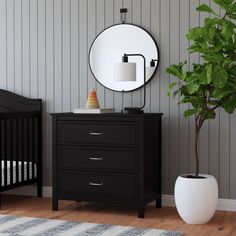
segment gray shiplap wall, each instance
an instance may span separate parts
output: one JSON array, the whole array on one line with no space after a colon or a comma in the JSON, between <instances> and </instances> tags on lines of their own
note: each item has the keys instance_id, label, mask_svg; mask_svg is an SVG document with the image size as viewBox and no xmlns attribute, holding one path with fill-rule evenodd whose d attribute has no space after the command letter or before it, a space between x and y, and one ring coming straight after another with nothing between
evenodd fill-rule
<instances>
[{"instance_id":1,"label":"gray shiplap wall","mask_svg":"<svg viewBox=\"0 0 236 236\"><path fill-rule=\"evenodd\" d=\"M95 36L106 27L120 22L119 8L128 7L127 21L141 26L150 32L159 44L161 57L160 68L154 79L147 85L147 104L145 108L146 112L163 112L163 193L172 194L175 180L177 175L182 173L193 172L194 168L193 143L193 119L185 120L181 114L188 105L177 107L178 98L173 100L166 96L166 90L170 81L176 80L165 73L165 68L172 63L176 63L187 58L191 63L201 61L197 55L189 55L186 48L190 45L184 36L189 28L201 24L206 15L197 13L194 8L200 3L209 4L219 11L210 0L197 0L193 1L185 0L0 0L0 88L9 90L30 97L39 97L44 99L44 185L51 186L51 125L50 112L62 112L71 111L77 107L84 107L88 92L92 87L96 88L101 105L114 106L117 110L121 109L123 104L136 106L140 105L142 98L141 90L122 95L105 89L95 81L88 67L87 58L89 48ZM201 158L201 172L211 173L218 179L221 198L236 198L236 114L230 116L220 109L215 120L205 124L201 134L200 150Z\"/></svg>"}]
</instances>

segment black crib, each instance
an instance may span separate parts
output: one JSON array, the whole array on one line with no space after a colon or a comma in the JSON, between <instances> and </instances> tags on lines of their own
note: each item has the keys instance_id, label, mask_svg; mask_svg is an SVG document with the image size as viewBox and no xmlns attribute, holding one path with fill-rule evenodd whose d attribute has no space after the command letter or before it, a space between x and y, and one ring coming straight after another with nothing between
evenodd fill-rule
<instances>
[{"instance_id":1,"label":"black crib","mask_svg":"<svg viewBox=\"0 0 236 236\"><path fill-rule=\"evenodd\" d=\"M0 159L1 157L0 166L1 173L0 176L0 193L4 191L25 185L37 183L37 192L38 198L42 196L42 99L31 99L0 89ZM0 203L0 209L1 207L1 201Z\"/></svg>"}]
</instances>

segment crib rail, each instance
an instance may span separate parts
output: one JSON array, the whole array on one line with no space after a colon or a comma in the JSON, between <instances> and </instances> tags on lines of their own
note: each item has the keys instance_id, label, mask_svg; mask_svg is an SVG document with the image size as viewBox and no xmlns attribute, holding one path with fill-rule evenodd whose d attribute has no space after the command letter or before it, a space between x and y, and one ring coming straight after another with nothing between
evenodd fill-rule
<instances>
[{"instance_id":1,"label":"crib rail","mask_svg":"<svg viewBox=\"0 0 236 236\"><path fill-rule=\"evenodd\" d=\"M42 136L41 131L41 112L12 112L8 113L0 113L0 168L1 172L0 177L0 190L4 191L15 187L42 181L41 180L42 176L41 175L42 166L41 153L42 152L41 141Z\"/></svg>"}]
</instances>

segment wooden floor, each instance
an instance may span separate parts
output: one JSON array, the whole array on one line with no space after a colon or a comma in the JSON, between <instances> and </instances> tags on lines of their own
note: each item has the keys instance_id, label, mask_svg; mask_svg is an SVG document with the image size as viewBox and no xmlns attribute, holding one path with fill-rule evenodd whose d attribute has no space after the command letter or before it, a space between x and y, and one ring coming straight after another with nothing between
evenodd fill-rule
<instances>
[{"instance_id":1,"label":"wooden floor","mask_svg":"<svg viewBox=\"0 0 236 236\"><path fill-rule=\"evenodd\" d=\"M78 221L83 221L97 223L103 223L141 227L148 227L181 231L184 235L209 236L227 235L232 236L236 235L236 212L228 212L218 211L210 222L205 225L188 225L183 222L178 215L175 208L171 207L164 207L161 209L156 209L155 206L146 206L145 219L138 219L136 209L119 206L90 203L82 203L70 201L60 201L60 211L51 211L51 198L42 198L7 195L2 195L2 208L0 214L6 214L22 216L43 217L43 218L60 219Z\"/></svg>"}]
</instances>

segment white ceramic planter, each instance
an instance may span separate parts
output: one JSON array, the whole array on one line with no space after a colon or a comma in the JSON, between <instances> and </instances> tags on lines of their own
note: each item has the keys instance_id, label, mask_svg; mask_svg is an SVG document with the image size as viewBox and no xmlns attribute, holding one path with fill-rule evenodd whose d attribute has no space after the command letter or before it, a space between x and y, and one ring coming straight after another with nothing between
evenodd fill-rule
<instances>
[{"instance_id":1,"label":"white ceramic planter","mask_svg":"<svg viewBox=\"0 0 236 236\"><path fill-rule=\"evenodd\" d=\"M215 212L217 206L218 196L218 185L216 180L213 176L201 174L199 175L206 177L201 179L189 178L185 178L181 176L178 177L175 184L175 201L178 213L186 223L191 224L203 224L208 222L213 216Z\"/></svg>"}]
</instances>

